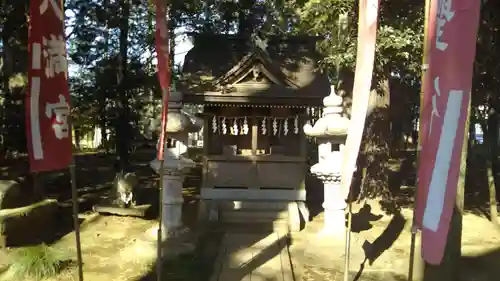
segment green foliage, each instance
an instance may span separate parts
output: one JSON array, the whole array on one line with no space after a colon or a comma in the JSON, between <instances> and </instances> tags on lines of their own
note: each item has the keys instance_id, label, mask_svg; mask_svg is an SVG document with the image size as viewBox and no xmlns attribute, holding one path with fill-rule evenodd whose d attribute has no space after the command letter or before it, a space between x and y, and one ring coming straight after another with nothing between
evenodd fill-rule
<instances>
[{"instance_id":1,"label":"green foliage","mask_svg":"<svg viewBox=\"0 0 500 281\"><path fill-rule=\"evenodd\" d=\"M357 29L355 28L357 17L355 7L356 1L352 0L332 0L322 1L312 0L306 2L302 7L297 8L300 21L295 28L295 32L321 36L324 38L319 45L320 50L325 56L322 66L327 70L335 71L337 67L344 68L353 68L355 63Z\"/></svg>"},{"instance_id":2,"label":"green foliage","mask_svg":"<svg viewBox=\"0 0 500 281\"><path fill-rule=\"evenodd\" d=\"M118 128L125 123L131 123L134 130L138 130L147 126L147 119L159 114L157 105L160 93L154 63L154 6L150 0L66 0L66 10L75 16L66 19L65 25L72 31L67 35L72 68L76 70L69 80L72 98L72 121L77 137L93 132L96 126L103 128L103 137L108 136L111 140L123 141L117 138ZM198 32L224 34L239 33L246 35L250 32L258 30L265 34L301 34L321 36L317 49L326 57L320 62L321 68L328 73L334 82L339 82L341 70L348 72L354 70L356 59L358 11L356 0L262 0L242 0L238 1L216 0L172 0L170 4L171 30L182 27L176 36L183 36L190 32ZM380 2L380 12L377 37L374 85L391 77L391 86L398 85L390 102L396 104L411 116L405 120L397 114L400 124L392 123L393 127L413 130L412 124L418 116L424 12L424 1L393 0ZM24 109L27 74L28 0L5 0L0 7L1 58L0 63L0 152L26 152ZM497 113L500 109L500 104L497 91L500 85L499 59L500 17L498 1L486 1L482 10L477 47L472 101L473 107L472 121L482 123L486 127L485 121L492 108ZM105 147L115 147L113 141ZM177 66L175 75L179 75Z\"/></svg>"},{"instance_id":3,"label":"green foliage","mask_svg":"<svg viewBox=\"0 0 500 281\"><path fill-rule=\"evenodd\" d=\"M53 277L59 273L68 263L68 255L62 252L44 244L41 245L19 248L12 251L10 258L12 261L7 273L12 279L12 281L23 280L30 278L36 280L41 280Z\"/></svg>"},{"instance_id":4,"label":"green foliage","mask_svg":"<svg viewBox=\"0 0 500 281\"><path fill-rule=\"evenodd\" d=\"M140 123L146 112L150 111L151 104L158 95L155 74L155 68L152 63L154 56L154 11L151 4L144 1L119 1L99 0L95 1L67 0L66 9L72 11L75 16L67 21L67 26L73 29L69 36L69 55L75 64L76 74L70 78L73 111L72 115L75 137L79 138L93 131L96 125L103 129L102 137L107 137L111 140L117 140L115 136L122 132L120 143L127 142L126 146L130 145L128 139L124 137L130 129L137 130L142 127ZM105 147L116 147L115 143L104 143ZM145 57L148 52L151 56Z\"/></svg>"},{"instance_id":5,"label":"green foliage","mask_svg":"<svg viewBox=\"0 0 500 281\"><path fill-rule=\"evenodd\" d=\"M26 16L29 0L11 1L2 1L0 7L0 39L2 43L0 47L0 124L0 155L3 153L10 155L14 153L26 151L26 142L24 136L24 107L23 102L24 96L27 86L26 80L27 60L28 56L27 51L28 28ZM13 139L11 136L17 136Z\"/></svg>"},{"instance_id":6,"label":"green foliage","mask_svg":"<svg viewBox=\"0 0 500 281\"><path fill-rule=\"evenodd\" d=\"M380 4L379 27L377 35L375 77L386 78L393 72L405 75L409 73L413 76L414 80L418 80L420 75L421 53L423 34L423 3L406 1L385 1ZM317 35L325 38L319 43L320 51L326 56L322 65L327 71L334 73L337 68L354 69L356 58L357 34L357 1L351 0L328 0L324 1L310 0L297 8L300 21L295 27L295 32Z\"/></svg>"}]
</instances>

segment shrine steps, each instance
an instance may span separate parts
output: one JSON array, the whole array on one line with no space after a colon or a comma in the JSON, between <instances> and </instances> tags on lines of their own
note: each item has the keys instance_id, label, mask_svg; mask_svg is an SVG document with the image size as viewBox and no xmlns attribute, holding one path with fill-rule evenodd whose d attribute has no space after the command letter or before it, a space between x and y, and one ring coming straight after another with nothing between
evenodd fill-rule
<instances>
[{"instance_id":1,"label":"shrine steps","mask_svg":"<svg viewBox=\"0 0 500 281\"><path fill-rule=\"evenodd\" d=\"M284 281L291 281L296 280L293 263L288 249L291 241L290 233L293 227L293 212L289 211L298 205L294 202L270 201L239 201L228 202L218 202L218 226L223 230L225 234L219 249L210 281L265 281L269 280Z\"/></svg>"},{"instance_id":2,"label":"shrine steps","mask_svg":"<svg viewBox=\"0 0 500 281\"><path fill-rule=\"evenodd\" d=\"M213 272L210 281L266 281L270 280L283 281L290 281L297 280L294 271L294 266L288 250L288 240L286 232L282 232L274 231L266 235L262 235L254 233L226 233L219 248Z\"/></svg>"},{"instance_id":3,"label":"shrine steps","mask_svg":"<svg viewBox=\"0 0 500 281\"><path fill-rule=\"evenodd\" d=\"M286 231L290 228L289 215L287 210L282 210L280 211L276 210L254 209L245 209L243 210L230 210L221 213L220 221L224 226L227 231L236 232L242 232L237 229L243 229L246 231L253 231L270 232L279 230L282 231Z\"/></svg>"},{"instance_id":4,"label":"shrine steps","mask_svg":"<svg viewBox=\"0 0 500 281\"><path fill-rule=\"evenodd\" d=\"M304 206L301 210L301 202L275 201L258 201L254 200L248 201L218 201L214 202L211 200L207 202L209 206L205 209L208 214L209 220L218 222L224 225L224 228L233 230L241 227L244 229L252 228L252 230L260 230L264 231L275 230L283 231L283 230L295 232L301 230L307 221L308 213Z\"/></svg>"}]
</instances>

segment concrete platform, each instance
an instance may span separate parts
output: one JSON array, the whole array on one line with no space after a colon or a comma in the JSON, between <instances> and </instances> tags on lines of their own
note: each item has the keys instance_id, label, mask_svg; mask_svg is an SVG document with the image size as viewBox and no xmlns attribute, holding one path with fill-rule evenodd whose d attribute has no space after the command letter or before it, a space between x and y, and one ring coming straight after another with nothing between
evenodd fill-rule
<instances>
[{"instance_id":1,"label":"concrete platform","mask_svg":"<svg viewBox=\"0 0 500 281\"><path fill-rule=\"evenodd\" d=\"M291 261L288 251L288 238L285 232L281 234L277 232L265 234L260 233L245 234L228 232L223 239L219 251L215 264L214 271L210 281L290 281L295 280L293 267Z\"/></svg>"}]
</instances>

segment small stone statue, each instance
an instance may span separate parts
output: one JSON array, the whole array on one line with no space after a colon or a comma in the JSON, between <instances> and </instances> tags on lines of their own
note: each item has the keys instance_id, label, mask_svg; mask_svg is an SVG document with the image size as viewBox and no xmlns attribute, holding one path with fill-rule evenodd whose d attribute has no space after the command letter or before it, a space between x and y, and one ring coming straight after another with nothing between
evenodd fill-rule
<instances>
[{"instance_id":1,"label":"small stone statue","mask_svg":"<svg viewBox=\"0 0 500 281\"><path fill-rule=\"evenodd\" d=\"M115 179L116 197L115 204L123 208L128 208L132 206L135 206L136 202L135 200L136 188L138 184L138 180L137 176L133 173L128 173L124 175L122 173L118 173Z\"/></svg>"}]
</instances>

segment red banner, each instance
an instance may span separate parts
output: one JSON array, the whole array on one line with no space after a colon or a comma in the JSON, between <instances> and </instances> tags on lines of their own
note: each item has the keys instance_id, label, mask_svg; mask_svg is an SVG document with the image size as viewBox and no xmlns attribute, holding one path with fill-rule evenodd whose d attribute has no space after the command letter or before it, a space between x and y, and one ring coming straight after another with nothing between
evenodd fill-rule
<instances>
[{"instance_id":1,"label":"red banner","mask_svg":"<svg viewBox=\"0 0 500 281\"><path fill-rule=\"evenodd\" d=\"M63 169L68 167L72 160L72 139L70 119L70 99L67 79L68 71L65 34L64 29L64 9L60 0L30 0L29 59L28 80L28 88L26 102L26 122L29 159L30 157L30 171L35 172Z\"/></svg>"},{"instance_id":2,"label":"red banner","mask_svg":"<svg viewBox=\"0 0 500 281\"><path fill-rule=\"evenodd\" d=\"M429 57L429 67L425 76L423 104L421 119L421 146L419 169L418 173L419 181L416 211L416 222L418 227L422 229L422 256L430 264L440 264L443 256L452 215L455 204L460 167L462 148L464 144L464 136L469 128L465 128L471 92L473 66L475 55L476 40L480 11L480 1L458 0L431 1L428 29L428 38L430 42Z\"/></svg>"},{"instance_id":3,"label":"red banner","mask_svg":"<svg viewBox=\"0 0 500 281\"><path fill-rule=\"evenodd\" d=\"M353 99L351 119L345 146L344 149L344 162L342 170L341 185L345 198L349 193L354 170L355 169L365 124L368 107L372 78L374 63L379 4L379 0L359 0L358 36L355 76L353 90Z\"/></svg>"},{"instance_id":4,"label":"red banner","mask_svg":"<svg viewBox=\"0 0 500 281\"><path fill-rule=\"evenodd\" d=\"M169 39L169 31L167 23L167 19L166 8L167 4L165 0L155 0L156 12L156 21L155 44L157 56L157 69L160 86L162 90L163 108L162 112L161 131L157 157L159 160L163 160L164 148L164 142L166 138L166 130L168 107L168 100L170 89L170 77L171 73L169 64L170 62L169 48L170 50Z\"/></svg>"}]
</instances>

